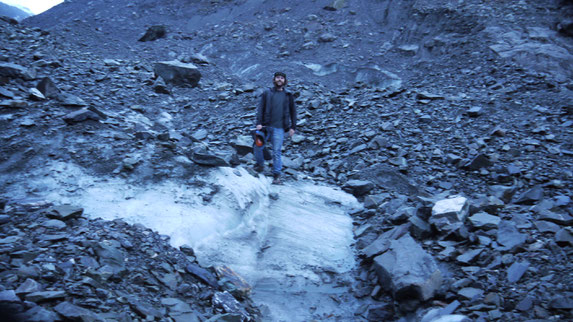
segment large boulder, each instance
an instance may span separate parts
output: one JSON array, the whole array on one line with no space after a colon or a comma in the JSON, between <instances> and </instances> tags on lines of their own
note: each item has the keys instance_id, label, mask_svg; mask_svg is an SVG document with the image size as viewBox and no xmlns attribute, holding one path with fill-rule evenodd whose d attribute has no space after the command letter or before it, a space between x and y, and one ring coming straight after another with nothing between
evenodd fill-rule
<instances>
[{"instance_id":1,"label":"large boulder","mask_svg":"<svg viewBox=\"0 0 573 322\"><path fill-rule=\"evenodd\" d=\"M184 63L177 61L165 61L163 62L157 62L154 67L154 71L156 75L161 77L167 83L171 83L175 85L185 86L189 86L193 87L197 86L202 75L199 71L196 66L190 63Z\"/></svg>"},{"instance_id":2,"label":"large boulder","mask_svg":"<svg viewBox=\"0 0 573 322\"><path fill-rule=\"evenodd\" d=\"M441 273L433 257L426 252L408 233L397 240L392 240L388 250L384 253L374 258L374 267L381 284L385 289L390 290L393 296L397 300L415 300L426 301L432 298L441 285L442 281Z\"/></svg>"}]
</instances>

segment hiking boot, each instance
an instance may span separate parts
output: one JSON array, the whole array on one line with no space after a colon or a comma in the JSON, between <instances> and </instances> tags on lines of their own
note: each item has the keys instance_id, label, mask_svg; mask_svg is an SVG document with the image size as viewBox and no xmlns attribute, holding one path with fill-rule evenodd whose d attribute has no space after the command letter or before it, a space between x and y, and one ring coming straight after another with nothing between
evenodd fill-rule
<instances>
[{"instance_id":1,"label":"hiking boot","mask_svg":"<svg viewBox=\"0 0 573 322\"><path fill-rule=\"evenodd\" d=\"M253 167L254 171L256 171L258 173L263 173L264 171L264 165L261 165L257 164Z\"/></svg>"},{"instance_id":2,"label":"hiking boot","mask_svg":"<svg viewBox=\"0 0 573 322\"><path fill-rule=\"evenodd\" d=\"M272 183L273 184L278 185L282 184L282 182L280 178L280 176L275 174L275 175L272 176L274 177Z\"/></svg>"}]
</instances>

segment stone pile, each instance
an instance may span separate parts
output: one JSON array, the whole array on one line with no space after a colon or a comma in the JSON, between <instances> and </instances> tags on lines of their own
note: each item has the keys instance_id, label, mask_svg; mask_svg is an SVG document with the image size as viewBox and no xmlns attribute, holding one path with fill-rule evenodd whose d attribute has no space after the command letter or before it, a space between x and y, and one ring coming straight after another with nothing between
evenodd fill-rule
<instances>
[{"instance_id":1,"label":"stone pile","mask_svg":"<svg viewBox=\"0 0 573 322\"><path fill-rule=\"evenodd\" d=\"M140 225L132 225L120 220L108 221L88 219L84 216L82 208L68 205L53 206L41 200L28 200L3 202L0 219L0 307L3 313L17 321L126 321L149 320L190 321L254 321L259 314L248 299L249 285L224 282L236 275L228 268L203 268L197 264L191 248L184 245L179 251L169 245L169 237L160 235Z\"/></svg>"}]
</instances>

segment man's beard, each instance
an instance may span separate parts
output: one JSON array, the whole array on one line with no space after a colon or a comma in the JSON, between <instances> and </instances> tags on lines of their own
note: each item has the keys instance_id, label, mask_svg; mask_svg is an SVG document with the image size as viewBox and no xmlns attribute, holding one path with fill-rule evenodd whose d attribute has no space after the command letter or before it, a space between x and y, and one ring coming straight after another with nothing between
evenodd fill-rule
<instances>
[{"instance_id":1,"label":"man's beard","mask_svg":"<svg viewBox=\"0 0 573 322\"><path fill-rule=\"evenodd\" d=\"M285 82L280 82L283 83L279 86L277 82L278 81L273 81L275 87L280 88L281 88L285 86Z\"/></svg>"}]
</instances>

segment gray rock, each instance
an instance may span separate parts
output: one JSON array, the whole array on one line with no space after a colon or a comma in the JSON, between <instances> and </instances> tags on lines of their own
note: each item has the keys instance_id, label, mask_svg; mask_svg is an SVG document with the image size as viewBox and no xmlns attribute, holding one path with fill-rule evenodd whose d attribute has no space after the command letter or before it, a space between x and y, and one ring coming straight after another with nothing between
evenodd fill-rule
<instances>
[{"instance_id":1,"label":"gray rock","mask_svg":"<svg viewBox=\"0 0 573 322\"><path fill-rule=\"evenodd\" d=\"M466 197L456 196L448 199L439 200L432 208L432 213L429 221L437 230L442 231L450 230L449 226L462 223L468 215L469 211L469 203Z\"/></svg>"},{"instance_id":2,"label":"gray rock","mask_svg":"<svg viewBox=\"0 0 573 322\"><path fill-rule=\"evenodd\" d=\"M492 163L487 155L483 154L479 154L476 156L470 161L465 164L464 167L470 170L478 170L482 168L488 167L492 165Z\"/></svg>"},{"instance_id":3,"label":"gray rock","mask_svg":"<svg viewBox=\"0 0 573 322\"><path fill-rule=\"evenodd\" d=\"M225 291L226 292L218 292L213 295L212 302L214 307L222 309L225 313L229 313L240 314L243 318L248 319L248 314L242 307L238 301L229 293Z\"/></svg>"},{"instance_id":4,"label":"gray rock","mask_svg":"<svg viewBox=\"0 0 573 322\"><path fill-rule=\"evenodd\" d=\"M93 246L93 248L98 257L99 264L103 266L108 266L111 270L112 274L122 273L126 271L125 264L125 256L122 250L118 249L121 247L117 241L103 240L105 241L100 242Z\"/></svg>"},{"instance_id":5,"label":"gray rock","mask_svg":"<svg viewBox=\"0 0 573 322\"><path fill-rule=\"evenodd\" d=\"M415 240L407 234L399 239L391 241L389 248L385 253L374 258L374 267L379 279L381 285L385 288L390 290L396 300L403 300L414 299L425 301L432 298L441 285L442 281L441 273L434 259L419 246Z\"/></svg>"},{"instance_id":6,"label":"gray rock","mask_svg":"<svg viewBox=\"0 0 573 322\"><path fill-rule=\"evenodd\" d=\"M171 93L166 83L163 79L162 77L158 77L155 81L152 86L153 90L155 93L164 94L171 94Z\"/></svg>"},{"instance_id":7,"label":"gray rock","mask_svg":"<svg viewBox=\"0 0 573 322\"><path fill-rule=\"evenodd\" d=\"M564 228L560 230L555 234L555 241L558 245L565 246L570 245L568 246L573 246L573 236L569 230L567 229L569 228Z\"/></svg>"},{"instance_id":8,"label":"gray rock","mask_svg":"<svg viewBox=\"0 0 573 322\"><path fill-rule=\"evenodd\" d=\"M231 153L219 151L217 152L208 150L202 147L194 148L192 155L190 157L192 161L200 165L209 166L218 166L227 167L231 165L231 159L234 157Z\"/></svg>"},{"instance_id":9,"label":"gray rock","mask_svg":"<svg viewBox=\"0 0 573 322\"><path fill-rule=\"evenodd\" d=\"M101 118L98 114L88 109L80 109L82 110L75 111L68 114L63 117L64 121L69 124L73 124L83 122L89 120L99 121Z\"/></svg>"},{"instance_id":10,"label":"gray rock","mask_svg":"<svg viewBox=\"0 0 573 322\"><path fill-rule=\"evenodd\" d=\"M184 267L186 271L194 276L204 283L213 287L218 288L218 283L217 279L214 274L207 270L195 264L191 263Z\"/></svg>"},{"instance_id":11,"label":"gray rock","mask_svg":"<svg viewBox=\"0 0 573 322\"><path fill-rule=\"evenodd\" d=\"M155 64L154 69L155 74L159 76L165 80L165 82L183 86L189 86L193 87L197 86L201 78L201 74L196 66L192 64L188 63L182 63L178 61L165 61L163 62L159 62Z\"/></svg>"},{"instance_id":12,"label":"gray rock","mask_svg":"<svg viewBox=\"0 0 573 322\"><path fill-rule=\"evenodd\" d=\"M43 223L42 224L43 227L48 228L62 229L66 227L66 223L60 220L55 219L51 219Z\"/></svg>"},{"instance_id":13,"label":"gray rock","mask_svg":"<svg viewBox=\"0 0 573 322\"><path fill-rule=\"evenodd\" d=\"M374 188L374 184L372 182L363 180L348 180L350 181L346 182L342 188L346 191L356 196L362 196L368 193Z\"/></svg>"},{"instance_id":14,"label":"gray rock","mask_svg":"<svg viewBox=\"0 0 573 322\"><path fill-rule=\"evenodd\" d=\"M319 36L318 42L326 43L328 42L332 42L336 40L337 38L334 34L330 33L324 33Z\"/></svg>"},{"instance_id":15,"label":"gray rock","mask_svg":"<svg viewBox=\"0 0 573 322\"><path fill-rule=\"evenodd\" d=\"M22 321L37 322L47 322L60 321L61 319L57 313L48 310L41 306L36 306L21 314L16 316Z\"/></svg>"},{"instance_id":16,"label":"gray rock","mask_svg":"<svg viewBox=\"0 0 573 322\"><path fill-rule=\"evenodd\" d=\"M48 77L44 77L36 86L36 87L45 97L50 98L58 98L61 94L61 92L54 82Z\"/></svg>"},{"instance_id":17,"label":"gray rock","mask_svg":"<svg viewBox=\"0 0 573 322\"><path fill-rule=\"evenodd\" d=\"M522 262L516 262L514 263L508 268L507 273L507 278L510 283L514 283L520 280L524 273L526 272L530 265L530 263L526 261Z\"/></svg>"},{"instance_id":18,"label":"gray rock","mask_svg":"<svg viewBox=\"0 0 573 322\"><path fill-rule=\"evenodd\" d=\"M36 78L36 74L35 70L26 68L22 66L16 64L10 63L0 63L0 76L12 78L19 78L25 80L32 80Z\"/></svg>"},{"instance_id":19,"label":"gray rock","mask_svg":"<svg viewBox=\"0 0 573 322\"><path fill-rule=\"evenodd\" d=\"M474 288L468 287L470 288L465 288L461 289L458 291L458 295L459 295L466 299L470 300L475 299L481 297L484 293L484 291L480 289Z\"/></svg>"},{"instance_id":20,"label":"gray rock","mask_svg":"<svg viewBox=\"0 0 573 322\"><path fill-rule=\"evenodd\" d=\"M410 225L408 224L404 224L385 232L381 235L373 242L368 246L364 248L362 252L367 258L371 258L382 253L387 251L390 246L391 241L398 239L408 232Z\"/></svg>"},{"instance_id":21,"label":"gray rock","mask_svg":"<svg viewBox=\"0 0 573 322\"><path fill-rule=\"evenodd\" d=\"M64 291L39 291L41 292L36 292L30 293L26 295L26 300L29 301L38 303L41 302L56 300L63 299L68 294Z\"/></svg>"},{"instance_id":22,"label":"gray rock","mask_svg":"<svg viewBox=\"0 0 573 322\"><path fill-rule=\"evenodd\" d=\"M69 219L78 218L82 216L84 210L82 208L70 205L61 205L59 206L55 206L48 212L47 216L51 218L59 219L60 220L64 220L64 221Z\"/></svg>"},{"instance_id":23,"label":"gray rock","mask_svg":"<svg viewBox=\"0 0 573 322\"><path fill-rule=\"evenodd\" d=\"M546 210L541 212L538 218L540 220L544 220L552 222L561 225L572 225L573 223L573 217L564 212L562 213L560 212L558 213Z\"/></svg>"},{"instance_id":24,"label":"gray rock","mask_svg":"<svg viewBox=\"0 0 573 322\"><path fill-rule=\"evenodd\" d=\"M71 94L66 93L64 94L60 94L58 97L62 100L61 104L64 106L73 107L84 107L88 105L84 100L76 96Z\"/></svg>"},{"instance_id":25,"label":"gray rock","mask_svg":"<svg viewBox=\"0 0 573 322\"><path fill-rule=\"evenodd\" d=\"M35 88L31 88L30 90L29 88L29 98L34 101L42 101L46 99L46 98L39 90Z\"/></svg>"},{"instance_id":26,"label":"gray rock","mask_svg":"<svg viewBox=\"0 0 573 322\"><path fill-rule=\"evenodd\" d=\"M75 321L97 321L97 315L93 312L87 309L80 307L68 302L63 302L54 307L55 311L68 320Z\"/></svg>"},{"instance_id":27,"label":"gray rock","mask_svg":"<svg viewBox=\"0 0 573 322\"><path fill-rule=\"evenodd\" d=\"M505 247L503 249L511 250L518 247L522 246L526 240L526 235L519 232L514 223L509 221L503 220L500 224L498 229L497 236L497 242Z\"/></svg>"},{"instance_id":28,"label":"gray rock","mask_svg":"<svg viewBox=\"0 0 573 322\"><path fill-rule=\"evenodd\" d=\"M501 218L489 214L484 212L478 212L468 218L472 225L473 226L477 228L482 228L488 230L497 228L500 222L501 222Z\"/></svg>"},{"instance_id":29,"label":"gray rock","mask_svg":"<svg viewBox=\"0 0 573 322\"><path fill-rule=\"evenodd\" d=\"M29 278L17 288L15 292L19 295L25 295L31 293L38 292L42 291L42 286L37 282L33 279Z\"/></svg>"},{"instance_id":30,"label":"gray rock","mask_svg":"<svg viewBox=\"0 0 573 322\"><path fill-rule=\"evenodd\" d=\"M536 186L524 192L519 196L518 196L516 201L514 202L517 204L522 204L531 205L543 199L544 192L542 187L540 186Z\"/></svg>"},{"instance_id":31,"label":"gray rock","mask_svg":"<svg viewBox=\"0 0 573 322\"><path fill-rule=\"evenodd\" d=\"M17 303L21 302L20 298L17 296L15 291L13 290L6 290L4 291L0 291L0 302L9 303Z\"/></svg>"},{"instance_id":32,"label":"gray rock","mask_svg":"<svg viewBox=\"0 0 573 322\"><path fill-rule=\"evenodd\" d=\"M200 129L198 130L192 134L191 135L191 139L197 142L199 142L207 138L208 134L208 131L205 129ZM252 139L251 141L251 148L252 146Z\"/></svg>"},{"instance_id":33,"label":"gray rock","mask_svg":"<svg viewBox=\"0 0 573 322\"><path fill-rule=\"evenodd\" d=\"M554 233L558 232L561 228L559 225L548 221L543 220L539 220L534 222L535 227L541 232L543 233L550 232Z\"/></svg>"},{"instance_id":34,"label":"gray rock","mask_svg":"<svg viewBox=\"0 0 573 322\"><path fill-rule=\"evenodd\" d=\"M166 26L162 25L155 25L150 27L149 27L146 32L138 41L143 42L149 41L153 41L158 39L163 38L166 36L167 32Z\"/></svg>"},{"instance_id":35,"label":"gray rock","mask_svg":"<svg viewBox=\"0 0 573 322\"><path fill-rule=\"evenodd\" d=\"M464 264L468 264L472 262L478 256L482 253L483 249L475 249L464 253L456 258L457 261Z\"/></svg>"}]
</instances>

